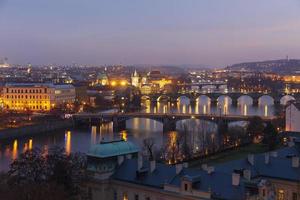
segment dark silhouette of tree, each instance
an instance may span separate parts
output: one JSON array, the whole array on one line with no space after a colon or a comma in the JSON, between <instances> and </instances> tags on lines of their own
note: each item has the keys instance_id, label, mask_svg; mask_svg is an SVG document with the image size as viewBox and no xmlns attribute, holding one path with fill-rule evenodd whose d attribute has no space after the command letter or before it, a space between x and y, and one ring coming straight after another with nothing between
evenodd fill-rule
<instances>
[{"instance_id":1,"label":"dark silhouette of tree","mask_svg":"<svg viewBox=\"0 0 300 200\"><path fill-rule=\"evenodd\" d=\"M224 139L226 139L228 135L228 123L226 121L222 120L220 120L218 124L218 136L219 144L221 148L224 148Z\"/></svg>"},{"instance_id":2,"label":"dark silhouette of tree","mask_svg":"<svg viewBox=\"0 0 300 200\"><path fill-rule=\"evenodd\" d=\"M264 130L263 131L264 136L263 143L267 145L269 150L274 150L277 144L277 137L278 133L276 129L273 125L273 124L269 122L266 126Z\"/></svg>"},{"instance_id":3,"label":"dark silhouette of tree","mask_svg":"<svg viewBox=\"0 0 300 200\"><path fill-rule=\"evenodd\" d=\"M85 197L85 194L80 187L85 178L85 169L86 163L85 156L78 153L72 154L66 154L63 148L52 148L47 153L38 149L34 149L21 154L11 165L8 172L0 181L0 199L6 199L11 200L15 199L22 200L38 200L42 199L49 200L77 199Z\"/></svg>"},{"instance_id":4,"label":"dark silhouette of tree","mask_svg":"<svg viewBox=\"0 0 300 200\"><path fill-rule=\"evenodd\" d=\"M265 127L263 122L261 118L256 116L254 117L252 117L249 122L247 126L247 133L248 133L250 138L257 137L255 136L261 135Z\"/></svg>"}]
</instances>

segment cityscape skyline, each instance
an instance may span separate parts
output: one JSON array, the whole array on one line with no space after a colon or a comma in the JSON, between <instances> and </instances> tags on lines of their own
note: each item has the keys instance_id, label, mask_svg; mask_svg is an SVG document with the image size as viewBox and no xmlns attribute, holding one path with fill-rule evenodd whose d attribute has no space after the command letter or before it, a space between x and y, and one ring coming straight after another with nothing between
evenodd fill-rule
<instances>
[{"instance_id":1,"label":"cityscape skyline","mask_svg":"<svg viewBox=\"0 0 300 200\"><path fill-rule=\"evenodd\" d=\"M75 63L86 64L122 64L179 65L186 64L210 66L225 66L241 62L265 60L285 58L288 54L290 58L299 58L300 40L298 36L300 32L300 2L296 0L282 1L278 0L252 1L242 2L234 0L228 1L163 1L138 1L129 3L125 1L110 2L106 1L92 1L88 4L78 1L72 1L72 5L67 1L57 1L41 2L33 0L25 2L1 0L0 5L0 28L2 37L0 37L0 57L8 57L10 63L21 63L46 64L50 63L65 64Z\"/></svg>"}]
</instances>

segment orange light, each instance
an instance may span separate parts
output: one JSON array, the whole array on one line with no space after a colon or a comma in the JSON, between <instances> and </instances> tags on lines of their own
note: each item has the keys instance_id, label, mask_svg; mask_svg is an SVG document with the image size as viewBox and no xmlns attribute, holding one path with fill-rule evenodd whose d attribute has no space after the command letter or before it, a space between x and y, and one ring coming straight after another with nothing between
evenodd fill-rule
<instances>
[{"instance_id":1,"label":"orange light","mask_svg":"<svg viewBox=\"0 0 300 200\"><path fill-rule=\"evenodd\" d=\"M117 82L116 84L116 81L112 81L111 84L112 86L116 86Z\"/></svg>"},{"instance_id":2,"label":"orange light","mask_svg":"<svg viewBox=\"0 0 300 200\"><path fill-rule=\"evenodd\" d=\"M126 86L127 82L126 84L126 81L121 81L121 85L124 86Z\"/></svg>"}]
</instances>

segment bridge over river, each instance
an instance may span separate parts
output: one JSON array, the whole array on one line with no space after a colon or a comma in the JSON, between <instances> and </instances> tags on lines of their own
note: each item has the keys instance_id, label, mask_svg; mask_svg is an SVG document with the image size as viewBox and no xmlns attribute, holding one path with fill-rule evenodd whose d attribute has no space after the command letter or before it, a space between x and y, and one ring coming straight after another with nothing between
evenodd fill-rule
<instances>
[{"instance_id":1,"label":"bridge over river","mask_svg":"<svg viewBox=\"0 0 300 200\"><path fill-rule=\"evenodd\" d=\"M139 112L125 113L119 112L117 113L96 113L98 114L90 113L86 113L74 114L73 117L74 122L78 124L83 123L91 125L98 125L104 123L113 122L113 129L115 132L127 129L126 128L126 121L130 119L137 118L141 118L154 120L159 122L163 124L163 132L174 131L176 130L176 123L181 120L192 119L199 119L213 122L217 123L221 120L228 122L226 123L241 121L249 121L255 116L229 115L205 114L176 113L143 113ZM277 117L271 116L259 117L265 122L270 122L278 118Z\"/></svg>"}]
</instances>

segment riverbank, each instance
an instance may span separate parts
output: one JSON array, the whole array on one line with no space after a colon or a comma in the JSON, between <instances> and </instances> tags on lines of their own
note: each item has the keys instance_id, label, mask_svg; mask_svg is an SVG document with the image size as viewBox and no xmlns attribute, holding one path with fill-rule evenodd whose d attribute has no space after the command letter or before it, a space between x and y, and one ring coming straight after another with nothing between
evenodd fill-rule
<instances>
[{"instance_id":1,"label":"riverbank","mask_svg":"<svg viewBox=\"0 0 300 200\"><path fill-rule=\"evenodd\" d=\"M34 124L20 127L16 128L11 128L0 130L0 140L7 139L14 139L27 136L33 136L39 134L43 134L49 132L63 129L72 128L74 124L72 119L66 119L64 120L60 119L56 119L58 120L45 121L38 124Z\"/></svg>"}]
</instances>

